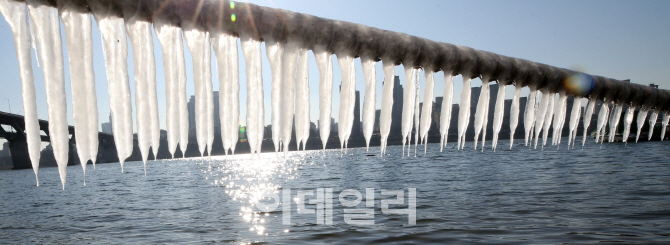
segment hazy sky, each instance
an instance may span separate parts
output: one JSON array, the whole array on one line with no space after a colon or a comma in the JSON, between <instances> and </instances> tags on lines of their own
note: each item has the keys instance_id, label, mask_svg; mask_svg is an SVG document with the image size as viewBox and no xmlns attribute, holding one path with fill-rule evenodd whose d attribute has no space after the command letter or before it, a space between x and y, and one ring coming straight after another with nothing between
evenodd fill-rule
<instances>
[{"instance_id":1,"label":"hazy sky","mask_svg":"<svg viewBox=\"0 0 670 245\"><path fill-rule=\"evenodd\" d=\"M635 83L646 84L653 83L660 84L660 88L670 89L670 83L662 75L670 66L670 18L667 11L670 7L670 1L300 1L250 1L260 5L284 9L334 19L352 22L454 44L461 45L505 55L618 79L630 79ZM19 73L11 30L3 19L0 23L0 89L0 110L9 112L9 103L13 113L23 114ZM109 102L100 34L94 21L93 28L94 61L100 122L108 122ZM161 127L165 128L165 92L161 48L154 35ZM318 120L318 73L313 55L310 51L311 121ZM45 92L42 72L33 55L33 65L38 101L38 114L41 119L47 119ZM267 125L270 117L270 68L263 48L263 76ZM338 118L340 70L334 55L334 86L333 117ZM241 123L245 121L246 95L244 69L244 62L240 59L241 101ZM190 52L185 47L189 97L193 94L192 67ZM67 53L65 49L66 80L68 95L68 118L72 125L72 112ZM356 60L357 89L363 98L365 86L359 58ZM377 68L377 108L380 107L383 73L379 62ZM443 73L435 73L435 96L443 96ZM129 48L129 64L130 86L134 91L132 56L133 49ZM462 79L458 76L455 80L455 102L459 101ZM214 91L219 89L213 54L212 57ZM398 66L395 74L401 77L401 84L405 83L403 67ZM481 81L475 80L472 86L481 86ZM424 82L422 77L422 95ZM62 33L64 47L65 39Z\"/></svg>"}]
</instances>

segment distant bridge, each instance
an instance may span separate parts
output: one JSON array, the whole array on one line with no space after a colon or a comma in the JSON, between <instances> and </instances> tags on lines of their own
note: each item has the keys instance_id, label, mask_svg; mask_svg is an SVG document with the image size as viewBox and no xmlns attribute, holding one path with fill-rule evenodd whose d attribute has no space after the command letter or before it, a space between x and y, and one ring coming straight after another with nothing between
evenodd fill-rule
<instances>
[{"instance_id":1,"label":"distant bridge","mask_svg":"<svg viewBox=\"0 0 670 245\"><path fill-rule=\"evenodd\" d=\"M0 125L6 125L15 130L6 131L3 127L0 127L0 138L4 138L8 141L14 169L27 169L32 168L31 162L29 156L25 131L25 123L24 116L5 112L0 112ZM99 133L98 138L100 143L99 145L98 162L104 162L119 161L116 157L116 151L114 139L112 134L103 133ZM75 139L74 135L75 131L73 126L69 126L68 129L70 135L69 144L69 154L68 165L74 165L79 163L76 160ZM50 142L48 121L43 120L39 120L39 125L40 131L44 132L41 136L41 142Z\"/></svg>"}]
</instances>

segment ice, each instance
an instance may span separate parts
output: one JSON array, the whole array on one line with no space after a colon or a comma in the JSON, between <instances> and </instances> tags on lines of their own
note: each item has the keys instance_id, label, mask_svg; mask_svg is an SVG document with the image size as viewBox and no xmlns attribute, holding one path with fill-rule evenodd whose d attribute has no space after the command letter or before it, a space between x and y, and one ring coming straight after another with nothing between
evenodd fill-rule
<instances>
[{"instance_id":1,"label":"ice","mask_svg":"<svg viewBox=\"0 0 670 245\"><path fill-rule=\"evenodd\" d=\"M474 123L474 134L475 132L474 141L474 149L477 149L477 145L480 133L481 133L484 122L488 117L486 112L488 107L488 101L490 97L489 81L489 77L482 77L482 84L481 91L476 109ZM485 137L481 139L485 142Z\"/></svg>"},{"instance_id":2,"label":"ice","mask_svg":"<svg viewBox=\"0 0 670 245\"><path fill-rule=\"evenodd\" d=\"M621 117L622 109L623 111L624 102L619 102L616 106L610 118L610 127L609 138L609 142L613 142L616 132L617 127Z\"/></svg>"},{"instance_id":3,"label":"ice","mask_svg":"<svg viewBox=\"0 0 670 245\"><path fill-rule=\"evenodd\" d=\"M403 147L403 156L404 154L404 149L406 144L411 144L407 140L411 140L411 135L410 135L412 127L414 112L413 113L416 93L415 88L416 83L415 80L415 75L416 69L411 65L403 64L406 76L406 87L404 91L403 99L402 116L401 128Z\"/></svg>"},{"instance_id":4,"label":"ice","mask_svg":"<svg viewBox=\"0 0 670 245\"><path fill-rule=\"evenodd\" d=\"M635 142L637 143L639 139L640 134L644 125L649 109L648 107L643 106L640 110L638 114L637 121L637 125L636 140Z\"/></svg>"},{"instance_id":5,"label":"ice","mask_svg":"<svg viewBox=\"0 0 670 245\"><path fill-rule=\"evenodd\" d=\"M598 124L596 128L596 143L598 143L599 142L601 133L604 132L603 129L607 123L607 116L609 113L609 106L607 102L603 102L603 104L598 115Z\"/></svg>"},{"instance_id":6,"label":"ice","mask_svg":"<svg viewBox=\"0 0 670 245\"><path fill-rule=\"evenodd\" d=\"M501 129L504 115L505 99L506 96L505 85L504 83L499 83L499 87L496 101L493 122L493 133L492 148L495 152L497 146L498 136ZM517 119L519 115L517 114ZM517 109L517 113L518 113L518 108ZM518 99L517 104L518 106Z\"/></svg>"},{"instance_id":7,"label":"ice","mask_svg":"<svg viewBox=\"0 0 670 245\"><path fill-rule=\"evenodd\" d=\"M662 126L661 137L661 141L663 141L665 134L667 126L670 120L670 114L667 113L669 112L664 112L664 115L662 121Z\"/></svg>"},{"instance_id":8,"label":"ice","mask_svg":"<svg viewBox=\"0 0 670 245\"><path fill-rule=\"evenodd\" d=\"M186 87L187 82L184 55L184 45L182 37L182 31L180 28L177 37L177 42L175 47L176 63L177 75L176 81L178 89L177 91L178 101L177 105L179 113L179 147L182 153L182 157L185 158L185 154L188 144L189 117L187 100Z\"/></svg>"},{"instance_id":9,"label":"ice","mask_svg":"<svg viewBox=\"0 0 670 245\"><path fill-rule=\"evenodd\" d=\"M320 77L319 88L319 107L320 111L319 128L319 132L322 143L323 150L325 150L329 136L331 128L332 97L333 79L333 75L332 54L324 48L320 46L314 48L315 59L319 70Z\"/></svg>"},{"instance_id":10,"label":"ice","mask_svg":"<svg viewBox=\"0 0 670 245\"><path fill-rule=\"evenodd\" d=\"M567 103L567 96L564 91L559 93L558 103L555 108L555 114L553 124L552 145L559 145L565 120Z\"/></svg>"},{"instance_id":11,"label":"ice","mask_svg":"<svg viewBox=\"0 0 670 245\"><path fill-rule=\"evenodd\" d=\"M536 120L534 125L535 129L535 147L533 148L537 148L537 147L539 136L542 131L544 124L544 122L546 119L547 110L549 106L549 102L552 101L553 103L554 96L549 91L545 90L541 92L542 94L542 98L539 106L537 110Z\"/></svg>"},{"instance_id":12,"label":"ice","mask_svg":"<svg viewBox=\"0 0 670 245\"><path fill-rule=\"evenodd\" d=\"M649 118L649 129L648 140L651 140L653 135L653 131L656 124L658 118L659 112L658 110L653 110L652 113Z\"/></svg>"},{"instance_id":13,"label":"ice","mask_svg":"<svg viewBox=\"0 0 670 245\"><path fill-rule=\"evenodd\" d=\"M176 46L181 44L181 35L180 30L177 26L170 25L158 19L154 20L154 28L158 39L161 45L165 77L166 101L166 122L167 132L168 150L173 158L179 141L180 134L179 115L178 72L175 52L178 50Z\"/></svg>"},{"instance_id":14,"label":"ice","mask_svg":"<svg viewBox=\"0 0 670 245\"><path fill-rule=\"evenodd\" d=\"M415 73L415 93L414 100L415 98L413 114L414 120L413 125L415 134L414 138L415 142L415 158L416 156L417 146L419 141L420 121L420 100L419 102L420 96L420 73L418 69L416 69L414 75Z\"/></svg>"},{"instance_id":15,"label":"ice","mask_svg":"<svg viewBox=\"0 0 670 245\"><path fill-rule=\"evenodd\" d=\"M421 136L420 138L423 145L424 143L424 154L426 153L427 147L427 138L431 123L432 112L433 102L434 78L434 72L429 69L425 69L425 77L426 83L424 92L423 107L422 106L421 111L420 130Z\"/></svg>"},{"instance_id":16,"label":"ice","mask_svg":"<svg viewBox=\"0 0 670 245\"><path fill-rule=\"evenodd\" d=\"M361 58L361 62L365 79L366 88L365 89L365 97L363 107L363 114L362 119L363 133L366 143L366 151L369 150L369 144L373 131L375 122L375 118L376 88L376 76L375 63L374 59L365 56Z\"/></svg>"},{"instance_id":17,"label":"ice","mask_svg":"<svg viewBox=\"0 0 670 245\"><path fill-rule=\"evenodd\" d=\"M211 76L211 52L209 34L192 27L186 27L184 30L184 37L188 47L192 55L193 65L193 76L195 87L195 113L196 135L198 146L201 156L203 156L206 148L211 152L211 145L213 142L214 125L213 124L213 96Z\"/></svg>"},{"instance_id":18,"label":"ice","mask_svg":"<svg viewBox=\"0 0 670 245\"><path fill-rule=\"evenodd\" d=\"M230 152L234 153L239 134L239 115L240 111L239 104L239 92L240 88L239 75L239 65L238 54L237 37L223 32L220 32L211 34L211 40L217 62L219 85L219 111L221 127L221 137L224 151L226 155Z\"/></svg>"},{"instance_id":19,"label":"ice","mask_svg":"<svg viewBox=\"0 0 670 245\"><path fill-rule=\"evenodd\" d=\"M515 90L510 111L510 149L512 149L514 142L514 134L518 125L519 111L519 107L520 91L522 87L518 82L515 86Z\"/></svg>"},{"instance_id":20,"label":"ice","mask_svg":"<svg viewBox=\"0 0 670 245\"><path fill-rule=\"evenodd\" d=\"M543 149L546 144L547 140L549 131L552 125L552 118L554 118L554 111L558 112L560 109L555 108L560 106L555 101L555 93L549 93L549 103L547 106L544 118L544 122L541 126L537 127L542 129L541 130L536 132L537 133L542 133L543 139L542 147ZM545 95L543 93L543 99ZM537 143L537 138L536 140L536 145Z\"/></svg>"},{"instance_id":21,"label":"ice","mask_svg":"<svg viewBox=\"0 0 670 245\"><path fill-rule=\"evenodd\" d=\"M624 117L624 130L622 140L625 143L627 143L629 135L630 135L630 130L632 123L636 107L631 105L632 106L629 106L627 111Z\"/></svg>"},{"instance_id":22,"label":"ice","mask_svg":"<svg viewBox=\"0 0 670 245\"><path fill-rule=\"evenodd\" d=\"M393 62L389 62L382 60L383 69L384 73L384 79L382 95L382 101L380 115L380 146L381 156L385 153L386 149L387 139L390 132L390 128L392 119L392 106L394 102L393 97L395 69Z\"/></svg>"},{"instance_id":23,"label":"ice","mask_svg":"<svg viewBox=\"0 0 670 245\"><path fill-rule=\"evenodd\" d=\"M139 147L144 165L145 175L146 173L146 163L149 153L150 148L152 148L155 156L157 152L160 136L160 128L158 124L158 114L156 90L155 60L153 50L153 39L151 29L151 23L137 19L133 17L126 22L126 29L133 51L135 94L135 99L137 130L137 135Z\"/></svg>"},{"instance_id":24,"label":"ice","mask_svg":"<svg viewBox=\"0 0 670 245\"><path fill-rule=\"evenodd\" d=\"M281 108L280 113L281 117L280 128L281 145L284 152L284 157L287 157L289 145L291 140L292 128L293 128L295 87L298 57L300 48L296 42L289 42L285 45L282 60L282 73L283 77L281 85L280 102Z\"/></svg>"},{"instance_id":25,"label":"ice","mask_svg":"<svg viewBox=\"0 0 670 245\"><path fill-rule=\"evenodd\" d=\"M85 176L87 162L90 160L94 163L97 155L98 139L98 127L97 100L95 90L95 80L93 68L93 52L91 36L91 19L90 14L77 12L66 5L60 11L60 15L63 22L65 33L68 52L71 86L72 95L73 113L77 153Z\"/></svg>"},{"instance_id":26,"label":"ice","mask_svg":"<svg viewBox=\"0 0 670 245\"><path fill-rule=\"evenodd\" d=\"M66 95L64 77L63 57L58 12L56 8L49 7L40 4L36 1L29 0L28 3L30 18L34 24L37 42L39 47L39 54L43 62L42 67L46 91L47 106L49 126L49 134L51 143L58 168L63 190L66 180L66 176L69 146L69 138L67 116Z\"/></svg>"},{"instance_id":27,"label":"ice","mask_svg":"<svg viewBox=\"0 0 670 245\"><path fill-rule=\"evenodd\" d=\"M471 79L469 75L463 75L463 89L461 95L461 100L458 119L458 134L457 149L462 149L465 144L465 134L469 123L470 111L471 89Z\"/></svg>"},{"instance_id":28,"label":"ice","mask_svg":"<svg viewBox=\"0 0 670 245\"><path fill-rule=\"evenodd\" d=\"M581 104L582 98L578 96L574 96L573 106L571 110L571 115L569 125L569 134L568 149L570 149L570 146L573 141L576 141L576 133L579 122L579 117L581 114Z\"/></svg>"},{"instance_id":29,"label":"ice","mask_svg":"<svg viewBox=\"0 0 670 245\"><path fill-rule=\"evenodd\" d=\"M582 147L585 145L588 129L591 122L591 119L593 115L595 107L596 102L595 98L591 98L593 99L590 99L587 105L583 120L583 134Z\"/></svg>"},{"instance_id":30,"label":"ice","mask_svg":"<svg viewBox=\"0 0 670 245\"><path fill-rule=\"evenodd\" d=\"M282 65L284 49L284 44L270 39L265 41L266 51L266 55L270 63L272 77L271 96L272 109L271 116L271 123L272 139L276 153L279 151L281 139L281 110L282 108L281 103L282 75L283 67Z\"/></svg>"},{"instance_id":31,"label":"ice","mask_svg":"<svg viewBox=\"0 0 670 245\"><path fill-rule=\"evenodd\" d=\"M263 98L263 86L261 60L261 42L253 39L247 36L241 36L241 45L245 59L247 92L247 108L246 127L247 137L250 148L250 154L253 160L255 154L256 159L260 157L261 147L263 136L264 125L263 121L264 117Z\"/></svg>"},{"instance_id":32,"label":"ice","mask_svg":"<svg viewBox=\"0 0 670 245\"><path fill-rule=\"evenodd\" d=\"M304 150L310 133L310 98L309 75L308 64L309 62L308 49L302 48L299 54L299 60L296 81L296 98L295 113L296 135L296 140L297 148L299 151L301 142Z\"/></svg>"},{"instance_id":33,"label":"ice","mask_svg":"<svg viewBox=\"0 0 670 245\"><path fill-rule=\"evenodd\" d=\"M122 173L123 172L124 162L132 153L133 149L133 140L132 111L130 90L128 78L127 63L128 47L125 27L123 19L116 16L100 10L96 10L96 5L92 5L94 10L93 13L98 25L102 38L106 72L110 102L109 101L111 115L114 139Z\"/></svg>"},{"instance_id":34,"label":"ice","mask_svg":"<svg viewBox=\"0 0 670 245\"><path fill-rule=\"evenodd\" d=\"M530 92L525 109L524 116L525 143L525 146L528 146L529 140L531 138L532 132L532 128L534 127L535 117L536 104L535 99L536 101L537 92L534 88L530 88Z\"/></svg>"},{"instance_id":35,"label":"ice","mask_svg":"<svg viewBox=\"0 0 670 245\"><path fill-rule=\"evenodd\" d=\"M39 186L39 181L38 174L40 157L41 141L40 132L37 113L36 96L32 66L31 65L31 46L30 31L28 27L26 12L26 4L23 2L19 2L8 0L0 0L0 12L8 23L13 33L14 40L21 81L25 126L25 131L29 156L35 175L36 181L36 185Z\"/></svg>"},{"instance_id":36,"label":"ice","mask_svg":"<svg viewBox=\"0 0 670 245\"><path fill-rule=\"evenodd\" d=\"M453 95L453 76L451 72L445 71L444 72L445 87L441 109L440 124L439 122L441 139L440 140L440 152L443 152L443 147L447 144L448 134L450 123L452 111Z\"/></svg>"},{"instance_id":37,"label":"ice","mask_svg":"<svg viewBox=\"0 0 670 245\"><path fill-rule=\"evenodd\" d=\"M340 90L340 107L339 111L338 134L340 140L341 148L346 148L353 124L353 120L355 100L355 76L354 57L350 55L337 55L337 60L342 72L342 84Z\"/></svg>"}]
</instances>

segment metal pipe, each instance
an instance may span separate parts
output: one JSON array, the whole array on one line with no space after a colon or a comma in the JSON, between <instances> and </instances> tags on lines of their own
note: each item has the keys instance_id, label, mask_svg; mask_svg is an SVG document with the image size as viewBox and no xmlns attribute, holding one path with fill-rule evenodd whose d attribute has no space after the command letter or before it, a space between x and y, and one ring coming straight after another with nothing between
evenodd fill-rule
<instances>
[{"instance_id":1,"label":"metal pipe","mask_svg":"<svg viewBox=\"0 0 670 245\"><path fill-rule=\"evenodd\" d=\"M205 31L221 31L238 36L247 36L261 41L270 39L281 42L298 41L302 47L311 49L322 47L336 54L345 54L357 57L364 56L379 61L391 62L397 65L413 66L472 77L486 77L504 84L518 83L537 89L546 89L554 93L564 91L568 94L608 101L623 102L639 107L643 106L657 110L670 112L670 91L599 76L591 75L521 59L505 56L447 43L437 42L418 37L348 22L327 19L280 9L267 8L247 3L215 0L41 0L43 4L55 6L67 4L79 7L80 11L103 11L121 16L126 20L134 16L151 22L155 19L160 19L177 26L188 24ZM575 75L585 78L579 86L586 89L574 90L565 84L568 78Z\"/></svg>"}]
</instances>

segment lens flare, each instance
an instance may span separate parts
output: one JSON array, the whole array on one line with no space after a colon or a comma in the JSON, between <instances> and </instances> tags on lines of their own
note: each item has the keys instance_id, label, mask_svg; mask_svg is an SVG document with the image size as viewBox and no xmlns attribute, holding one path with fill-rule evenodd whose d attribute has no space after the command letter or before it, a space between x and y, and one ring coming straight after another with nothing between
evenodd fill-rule
<instances>
[{"instance_id":1,"label":"lens flare","mask_svg":"<svg viewBox=\"0 0 670 245\"><path fill-rule=\"evenodd\" d=\"M231 21L234 22L236 21L236 15L235 14L231 14Z\"/></svg>"},{"instance_id":2,"label":"lens flare","mask_svg":"<svg viewBox=\"0 0 670 245\"><path fill-rule=\"evenodd\" d=\"M569 93L577 95L584 96L590 94L594 87L594 82L593 78L589 75L582 73L577 73L569 77L564 80L564 84Z\"/></svg>"},{"instance_id":3,"label":"lens flare","mask_svg":"<svg viewBox=\"0 0 670 245\"><path fill-rule=\"evenodd\" d=\"M235 9L235 2L233 1L230 2L230 7L231 9Z\"/></svg>"}]
</instances>

